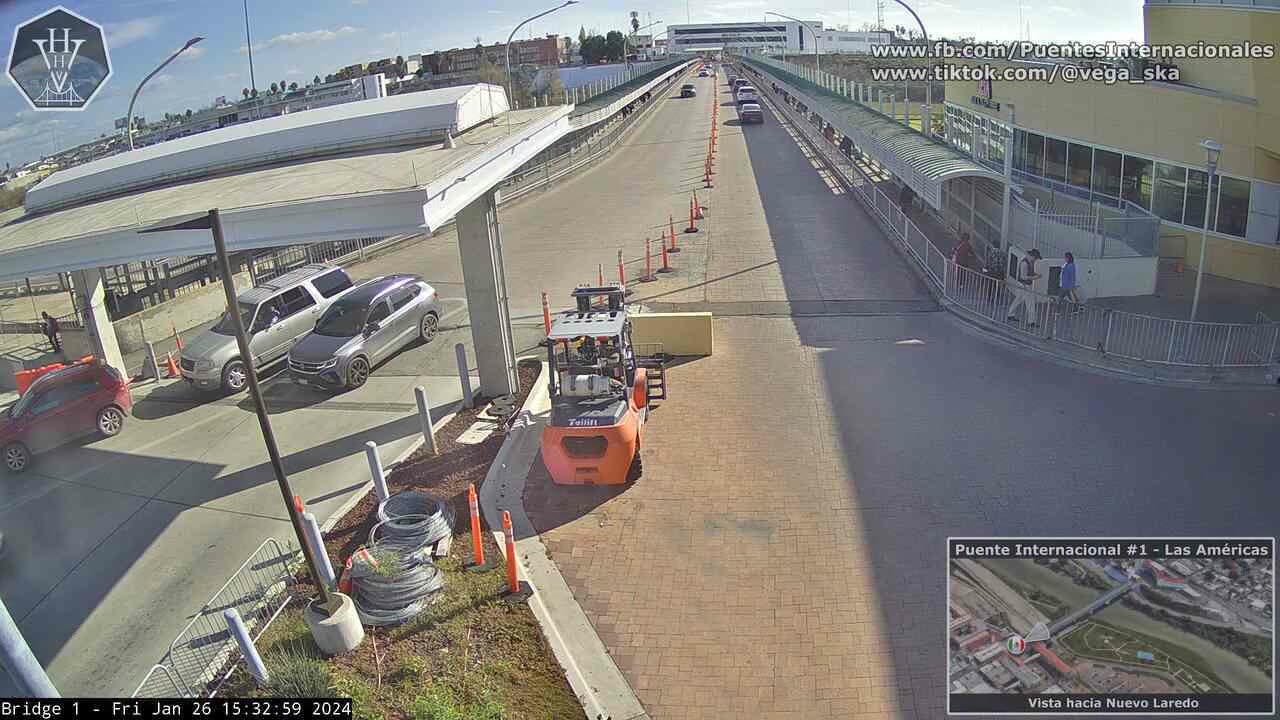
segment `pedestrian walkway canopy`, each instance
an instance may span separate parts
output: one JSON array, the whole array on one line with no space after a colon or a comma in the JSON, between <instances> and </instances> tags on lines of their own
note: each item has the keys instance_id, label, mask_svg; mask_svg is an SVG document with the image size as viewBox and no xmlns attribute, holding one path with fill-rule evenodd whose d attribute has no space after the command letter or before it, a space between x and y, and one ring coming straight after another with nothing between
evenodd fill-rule
<instances>
[{"instance_id":1,"label":"pedestrian walkway canopy","mask_svg":"<svg viewBox=\"0 0 1280 720\"><path fill-rule=\"evenodd\" d=\"M27 211L0 226L0 280L113 265L149 258L208 254L214 251L209 233L182 231L139 233L146 228L169 225L217 207L222 213L228 248L232 251L436 230L461 209L492 190L506 176L571 131L568 105L509 111L501 87L478 85L366 100L228 127L103 159L53 174L28 194Z\"/></svg>"},{"instance_id":2,"label":"pedestrian walkway canopy","mask_svg":"<svg viewBox=\"0 0 1280 720\"><path fill-rule=\"evenodd\" d=\"M858 148L903 181L937 210L942 210L942 185L948 180L961 177L982 177L1004 184L1003 176L962 153L850 98L833 93L786 70L777 61L754 58L740 58L743 62L770 76L774 82L807 105L810 111L817 114L855 144Z\"/></svg>"}]
</instances>

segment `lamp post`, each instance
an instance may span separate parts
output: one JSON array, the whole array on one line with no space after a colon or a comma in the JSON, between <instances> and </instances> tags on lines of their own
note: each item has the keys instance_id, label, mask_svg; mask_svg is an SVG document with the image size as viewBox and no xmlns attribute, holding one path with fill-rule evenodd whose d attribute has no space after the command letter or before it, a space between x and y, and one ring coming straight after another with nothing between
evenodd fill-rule
<instances>
[{"instance_id":1,"label":"lamp post","mask_svg":"<svg viewBox=\"0 0 1280 720\"><path fill-rule=\"evenodd\" d=\"M528 18L519 23L511 32L505 46L505 63L507 78L507 95L509 103L509 111L512 101L512 79L510 59L510 46L515 34L524 26L533 21L569 6L578 3L578 0L565 0L562 4ZM507 119L508 133L510 130L510 116L508 115Z\"/></svg>"},{"instance_id":2,"label":"lamp post","mask_svg":"<svg viewBox=\"0 0 1280 720\"><path fill-rule=\"evenodd\" d=\"M1221 145L1214 140L1206 138L1199 143L1206 153L1207 191L1206 195L1204 221L1202 227L1200 252L1190 320L1194 322L1197 316L1202 280L1206 266L1207 240L1213 196L1213 182L1222 149Z\"/></svg>"},{"instance_id":3,"label":"lamp post","mask_svg":"<svg viewBox=\"0 0 1280 720\"><path fill-rule=\"evenodd\" d=\"M135 149L132 134L132 112L137 96L144 85L155 75L183 52L204 39L203 37L197 36L187 41L182 47L177 50L143 79L136 88L131 98L126 118L126 134L128 138L130 151Z\"/></svg>"},{"instance_id":4,"label":"lamp post","mask_svg":"<svg viewBox=\"0 0 1280 720\"><path fill-rule=\"evenodd\" d=\"M807 28L814 36L815 71L820 75L821 71L820 68L819 37L817 31L812 28L809 24L796 18L773 11L767 11L765 15L775 15L784 19L799 23L803 28Z\"/></svg>"},{"instance_id":5,"label":"lamp post","mask_svg":"<svg viewBox=\"0 0 1280 720\"><path fill-rule=\"evenodd\" d=\"M931 120L932 120L931 95L931 87L932 83L931 79L926 79L926 87L925 114L929 117L922 117L922 132L927 136L932 135ZM922 37L927 49L928 43L928 36L924 26L920 18L916 12L902 0L893 0L898 4L904 8L916 21L920 29Z\"/></svg>"},{"instance_id":6,"label":"lamp post","mask_svg":"<svg viewBox=\"0 0 1280 720\"><path fill-rule=\"evenodd\" d=\"M662 20L649 23L646 25L635 28L629 35L624 35L624 51L623 55L624 67L629 65L627 54L627 38L629 37L634 38L640 31L656 25L663 24Z\"/></svg>"}]
</instances>

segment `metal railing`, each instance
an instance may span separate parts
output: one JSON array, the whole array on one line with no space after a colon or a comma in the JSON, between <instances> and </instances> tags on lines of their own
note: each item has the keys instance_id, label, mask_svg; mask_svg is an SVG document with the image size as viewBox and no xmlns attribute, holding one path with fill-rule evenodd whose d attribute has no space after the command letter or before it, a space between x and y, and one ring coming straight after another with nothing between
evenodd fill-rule
<instances>
[{"instance_id":1,"label":"metal railing","mask_svg":"<svg viewBox=\"0 0 1280 720\"><path fill-rule=\"evenodd\" d=\"M269 537L251 554L176 636L159 663L153 665L130 697L212 697L231 673L240 651L223 618L223 610L236 608L256 641L287 605L293 595L287 590L294 582L293 571L300 561L301 553L291 545Z\"/></svg>"},{"instance_id":2,"label":"metal railing","mask_svg":"<svg viewBox=\"0 0 1280 720\"><path fill-rule=\"evenodd\" d=\"M1005 280L957 265L859 168L859 160L841 153L836 142L827 139L786 102L766 100L779 114L784 114L808 143L843 179L891 236L898 240L947 302L958 309L1028 337L1092 350L1104 355L1151 363L1192 367L1253 367L1269 365L1280 359L1280 325L1259 311L1255 323L1225 323L1193 322L1150 316L1074 303L1019 287L1015 290ZM1028 309L1010 320L1010 312L1016 299L1025 292Z\"/></svg>"}]
</instances>

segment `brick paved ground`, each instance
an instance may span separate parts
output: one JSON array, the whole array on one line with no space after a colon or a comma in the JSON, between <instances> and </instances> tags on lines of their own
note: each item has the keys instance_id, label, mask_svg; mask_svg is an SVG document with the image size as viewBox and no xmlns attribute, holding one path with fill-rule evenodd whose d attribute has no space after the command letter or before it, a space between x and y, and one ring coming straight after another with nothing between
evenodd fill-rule
<instances>
[{"instance_id":1,"label":"brick paved ground","mask_svg":"<svg viewBox=\"0 0 1280 720\"><path fill-rule=\"evenodd\" d=\"M641 450L646 469L640 481L628 488L568 488L553 486L539 462L529 480L525 501L529 515L605 643L653 718L916 718L917 701L900 671L911 664L909 643L892 644L879 598L884 597L856 507L817 344L803 341L790 318L736 317L715 320L716 354L669 369L670 399L653 413ZM677 303L883 299L920 303L928 298L885 243L851 249L833 224L862 225L868 222L847 198L813 192L817 176L760 178L753 163L777 167L778 158L800 155L781 129L723 125L715 189L709 196L707 282L660 298ZM778 143L757 143L748 151L745 134L764 131L779 135ZM937 704L936 677L924 702ZM780 221L778 202L798 221ZM724 107L721 121L734 119L732 108ZM935 629L921 614L919 627Z\"/></svg>"}]
</instances>

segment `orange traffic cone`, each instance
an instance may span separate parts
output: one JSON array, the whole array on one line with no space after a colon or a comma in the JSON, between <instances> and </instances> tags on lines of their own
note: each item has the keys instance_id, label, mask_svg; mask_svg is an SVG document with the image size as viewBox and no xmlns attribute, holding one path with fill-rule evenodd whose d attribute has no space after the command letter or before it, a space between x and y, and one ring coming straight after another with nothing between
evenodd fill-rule
<instances>
[{"instance_id":1,"label":"orange traffic cone","mask_svg":"<svg viewBox=\"0 0 1280 720\"><path fill-rule=\"evenodd\" d=\"M180 372L177 365L172 357L172 353L166 353L166 377L172 379L180 377Z\"/></svg>"},{"instance_id":2,"label":"orange traffic cone","mask_svg":"<svg viewBox=\"0 0 1280 720\"><path fill-rule=\"evenodd\" d=\"M180 335L176 330L176 326L171 321L172 334L175 340L177 349L180 353L184 349L182 339Z\"/></svg>"},{"instance_id":3,"label":"orange traffic cone","mask_svg":"<svg viewBox=\"0 0 1280 720\"><path fill-rule=\"evenodd\" d=\"M699 220L704 219L704 215L703 210L697 199L696 190L693 190L693 203L695 211L695 219Z\"/></svg>"}]
</instances>

